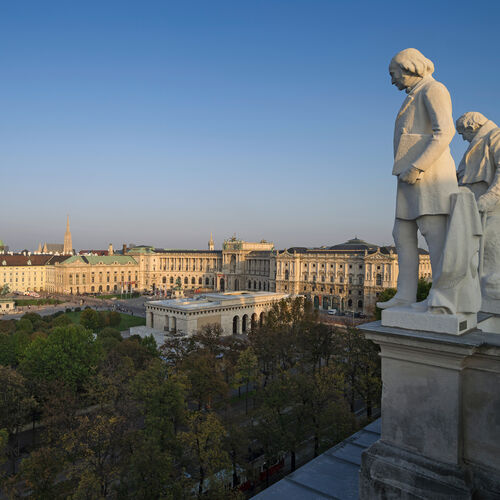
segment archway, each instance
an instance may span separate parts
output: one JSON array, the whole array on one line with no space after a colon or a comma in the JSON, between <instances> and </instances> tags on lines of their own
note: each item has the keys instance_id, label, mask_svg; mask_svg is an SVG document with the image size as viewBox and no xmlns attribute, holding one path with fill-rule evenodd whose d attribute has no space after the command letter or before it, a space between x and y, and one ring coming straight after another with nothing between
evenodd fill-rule
<instances>
[{"instance_id":1,"label":"archway","mask_svg":"<svg viewBox=\"0 0 500 500\"><path fill-rule=\"evenodd\" d=\"M225 290L225 283L224 278L221 278L220 281L220 288L221 292L224 292Z\"/></svg>"},{"instance_id":2,"label":"archway","mask_svg":"<svg viewBox=\"0 0 500 500\"><path fill-rule=\"evenodd\" d=\"M234 281L234 290L237 291L239 290L239 281L240 280L236 279Z\"/></svg>"},{"instance_id":3,"label":"archway","mask_svg":"<svg viewBox=\"0 0 500 500\"><path fill-rule=\"evenodd\" d=\"M352 299L349 299L348 302L348 308L352 308L353 303Z\"/></svg>"},{"instance_id":4,"label":"archway","mask_svg":"<svg viewBox=\"0 0 500 500\"><path fill-rule=\"evenodd\" d=\"M358 309L361 309L362 311L363 307L363 302L362 300L358 300Z\"/></svg>"},{"instance_id":5,"label":"archway","mask_svg":"<svg viewBox=\"0 0 500 500\"><path fill-rule=\"evenodd\" d=\"M318 296L314 296L314 301L313 299L314 307L315 309L319 309L319 298Z\"/></svg>"},{"instance_id":6,"label":"archway","mask_svg":"<svg viewBox=\"0 0 500 500\"><path fill-rule=\"evenodd\" d=\"M233 319L233 334L238 334L239 332L239 316L234 316Z\"/></svg>"},{"instance_id":7,"label":"archway","mask_svg":"<svg viewBox=\"0 0 500 500\"><path fill-rule=\"evenodd\" d=\"M248 316L246 313L242 318L242 333L247 333L248 331Z\"/></svg>"},{"instance_id":8,"label":"archway","mask_svg":"<svg viewBox=\"0 0 500 500\"><path fill-rule=\"evenodd\" d=\"M256 313L253 313L251 317L251 330L253 330L257 327L258 317Z\"/></svg>"},{"instance_id":9,"label":"archway","mask_svg":"<svg viewBox=\"0 0 500 500\"><path fill-rule=\"evenodd\" d=\"M324 310L329 309L329 298L327 297L323 297L323 301L322 306Z\"/></svg>"},{"instance_id":10,"label":"archway","mask_svg":"<svg viewBox=\"0 0 500 500\"><path fill-rule=\"evenodd\" d=\"M259 319L259 325L262 326L264 324L265 320L265 313L263 312L261 312Z\"/></svg>"}]
</instances>

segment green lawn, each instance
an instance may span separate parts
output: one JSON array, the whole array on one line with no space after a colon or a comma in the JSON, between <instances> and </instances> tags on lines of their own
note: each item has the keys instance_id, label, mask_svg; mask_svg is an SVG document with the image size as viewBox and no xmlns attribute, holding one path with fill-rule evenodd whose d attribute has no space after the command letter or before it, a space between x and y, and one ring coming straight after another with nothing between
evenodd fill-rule
<instances>
[{"instance_id":1,"label":"green lawn","mask_svg":"<svg viewBox=\"0 0 500 500\"><path fill-rule=\"evenodd\" d=\"M118 330L122 331L127 329L133 326L138 326L147 324L145 318L144 318L123 313L119 313L121 318L121 321L118 327ZM73 312L64 313L75 323L79 323L79 319L80 317L81 311L76 312L72 311Z\"/></svg>"},{"instance_id":2,"label":"green lawn","mask_svg":"<svg viewBox=\"0 0 500 500\"><path fill-rule=\"evenodd\" d=\"M15 302L16 306L40 305L53 305L60 304L62 301L56 299L46 298L33 298L31 299L15 299Z\"/></svg>"}]
</instances>

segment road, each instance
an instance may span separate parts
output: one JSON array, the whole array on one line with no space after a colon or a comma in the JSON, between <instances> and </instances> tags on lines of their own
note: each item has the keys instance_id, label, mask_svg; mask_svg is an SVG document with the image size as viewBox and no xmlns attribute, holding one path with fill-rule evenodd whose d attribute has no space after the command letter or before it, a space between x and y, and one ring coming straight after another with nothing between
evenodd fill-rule
<instances>
[{"instance_id":1,"label":"road","mask_svg":"<svg viewBox=\"0 0 500 500\"><path fill-rule=\"evenodd\" d=\"M102 299L86 296L52 295L49 297L64 301L60 304L56 305L28 306L19 307L16 313L4 315L0 316L0 319L8 320L9 319L20 319L26 312L33 312L43 316L51 315L59 311L64 311L67 309L73 309L77 307L83 308L88 306L97 310L116 310L127 313L132 313L137 316L145 317L145 311L144 304L146 301L153 300L153 297L143 296L131 299L116 300Z\"/></svg>"}]
</instances>

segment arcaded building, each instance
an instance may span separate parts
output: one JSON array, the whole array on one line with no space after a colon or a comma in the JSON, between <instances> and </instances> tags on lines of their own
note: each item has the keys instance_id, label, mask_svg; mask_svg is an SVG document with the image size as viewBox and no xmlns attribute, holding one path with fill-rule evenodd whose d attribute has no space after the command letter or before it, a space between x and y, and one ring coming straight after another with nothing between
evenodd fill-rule
<instances>
[{"instance_id":1,"label":"arcaded building","mask_svg":"<svg viewBox=\"0 0 500 500\"><path fill-rule=\"evenodd\" d=\"M269 292L256 292L241 291L237 292L213 293L198 295L193 298L151 301L146 303L146 325L154 330L180 334L191 335L201 330L205 326L214 324L220 326L224 335L248 333L251 329L264 322L267 313L274 304L287 297L289 295Z\"/></svg>"}]
</instances>

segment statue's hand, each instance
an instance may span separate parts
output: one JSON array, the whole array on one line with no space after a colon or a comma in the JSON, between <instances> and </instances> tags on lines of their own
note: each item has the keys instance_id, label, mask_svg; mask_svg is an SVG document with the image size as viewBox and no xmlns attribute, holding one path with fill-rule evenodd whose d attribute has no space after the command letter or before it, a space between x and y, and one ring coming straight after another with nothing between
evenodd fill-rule
<instances>
[{"instance_id":1,"label":"statue's hand","mask_svg":"<svg viewBox=\"0 0 500 500\"><path fill-rule=\"evenodd\" d=\"M486 193L480 197L479 198L477 203L478 207L479 212L488 212L494 209L497 204L499 200L498 199L494 194L490 193Z\"/></svg>"},{"instance_id":2,"label":"statue's hand","mask_svg":"<svg viewBox=\"0 0 500 500\"><path fill-rule=\"evenodd\" d=\"M399 175L399 179L403 182L407 183L411 185L416 183L415 182L419 179L419 176L421 172L420 170L412 166L408 168Z\"/></svg>"}]
</instances>

